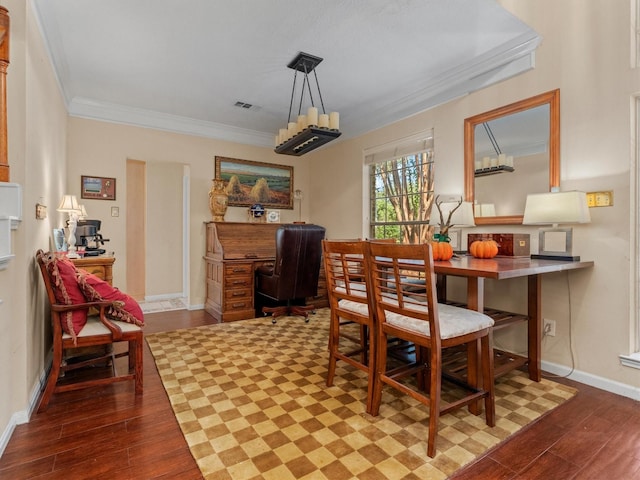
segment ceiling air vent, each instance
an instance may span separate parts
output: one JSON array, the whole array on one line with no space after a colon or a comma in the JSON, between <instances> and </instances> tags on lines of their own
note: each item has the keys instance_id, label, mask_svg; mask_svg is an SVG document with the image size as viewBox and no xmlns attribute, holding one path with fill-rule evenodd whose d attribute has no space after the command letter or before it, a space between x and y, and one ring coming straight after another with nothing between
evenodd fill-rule
<instances>
[{"instance_id":1,"label":"ceiling air vent","mask_svg":"<svg viewBox=\"0 0 640 480\"><path fill-rule=\"evenodd\" d=\"M246 109L250 109L254 106L251 104L240 101L236 101L234 105L234 106Z\"/></svg>"}]
</instances>

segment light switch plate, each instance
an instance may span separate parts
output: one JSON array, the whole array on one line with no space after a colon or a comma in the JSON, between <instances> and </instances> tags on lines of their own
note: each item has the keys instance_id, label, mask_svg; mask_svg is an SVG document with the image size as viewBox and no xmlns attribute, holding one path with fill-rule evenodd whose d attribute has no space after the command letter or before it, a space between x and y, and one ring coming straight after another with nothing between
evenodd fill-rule
<instances>
[{"instance_id":1,"label":"light switch plate","mask_svg":"<svg viewBox=\"0 0 640 480\"><path fill-rule=\"evenodd\" d=\"M602 191L598 192L587 192L587 202L589 207L596 207L613 206L613 191Z\"/></svg>"}]
</instances>

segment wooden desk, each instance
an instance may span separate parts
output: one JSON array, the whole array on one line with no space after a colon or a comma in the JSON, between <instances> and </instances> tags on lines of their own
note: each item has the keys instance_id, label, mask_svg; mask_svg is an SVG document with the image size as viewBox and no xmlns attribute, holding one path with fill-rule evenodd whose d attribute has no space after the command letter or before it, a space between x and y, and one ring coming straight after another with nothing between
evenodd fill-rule
<instances>
[{"instance_id":1,"label":"wooden desk","mask_svg":"<svg viewBox=\"0 0 640 480\"><path fill-rule=\"evenodd\" d=\"M496 367L496 375L500 374L528 363L529 378L535 381L541 381L541 346L542 316L541 305L542 301L541 278L543 274L587 268L594 266L593 261L570 262L532 259L528 257L498 257L491 259L479 259L469 256L460 256L447 261L434 261L434 271L444 281L439 292L440 301L446 300L446 275L466 277L467 281L467 308L483 311L493 317L496 322L496 328L499 328L501 322L512 322L520 319L528 322L528 354L527 358L511 355L515 358L502 368ZM519 277L527 277L528 287L528 310L527 315L514 314L485 308L484 301L484 278L500 280Z\"/></svg>"},{"instance_id":2,"label":"wooden desk","mask_svg":"<svg viewBox=\"0 0 640 480\"><path fill-rule=\"evenodd\" d=\"M205 310L215 318L224 322L255 318L254 273L259 266L275 260L276 251L275 234L280 225L275 223L262 223L206 222L206 253L204 258L206 265L206 295ZM306 304L319 308L328 306L323 266L322 265L319 280L317 296L306 299Z\"/></svg>"}]
</instances>

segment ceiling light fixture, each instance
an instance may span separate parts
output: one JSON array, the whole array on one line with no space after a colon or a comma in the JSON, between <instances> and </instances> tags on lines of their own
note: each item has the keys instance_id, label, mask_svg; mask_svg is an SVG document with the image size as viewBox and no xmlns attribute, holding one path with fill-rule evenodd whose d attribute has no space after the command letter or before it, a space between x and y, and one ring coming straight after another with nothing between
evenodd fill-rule
<instances>
[{"instance_id":1,"label":"ceiling light fixture","mask_svg":"<svg viewBox=\"0 0 640 480\"><path fill-rule=\"evenodd\" d=\"M315 68L324 59L303 52L299 53L287 66L295 71L288 118L287 128L280 128L275 140L275 152L281 154L301 156L341 136L339 129L339 112L326 113ZM296 93L298 71L303 73L302 86L298 108L297 121L292 121L291 117ZM317 95L323 112L318 114L318 109L315 105L311 85L308 76L312 72L314 73ZM305 94L305 87L308 93L311 106L307 110L306 115L301 113Z\"/></svg>"},{"instance_id":2,"label":"ceiling light fixture","mask_svg":"<svg viewBox=\"0 0 640 480\"><path fill-rule=\"evenodd\" d=\"M496 154L496 157L485 156L480 160L475 160L475 176L478 177L506 172L513 172L514 170L513 156L507 156L501 149L488 122L483 122L482 124Z\"/></svg>"}]
</instances>

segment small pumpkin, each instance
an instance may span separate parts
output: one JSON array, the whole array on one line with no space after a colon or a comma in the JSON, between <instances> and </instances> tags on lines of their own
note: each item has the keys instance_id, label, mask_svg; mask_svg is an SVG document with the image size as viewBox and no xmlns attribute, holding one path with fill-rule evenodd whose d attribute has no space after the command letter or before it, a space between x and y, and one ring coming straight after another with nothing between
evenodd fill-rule
<instances>
[{"instance_id":1,"label":"small pumpkin","mask_svg":"<svg viewBox=\"0 0 640 480\"><path fill-rule=\"evenodd\" d=\"M431 242L432 252L434 260L448 260L452 258L453 254L453 249L450 243L446 242Z\"/></svg>"},{"instance_id":2,"label":"small pumpkin","mask_svg":"<svg viewBox=\"0 0 640 480\"><path fill-rule=\"evenodd\" d=\"M488 259L496 256L498 252L498 244L493 240L478 240L473 242L472 242L469 248L471 255L477 258L484 258Z\"/></svg>"}]
</instances>

